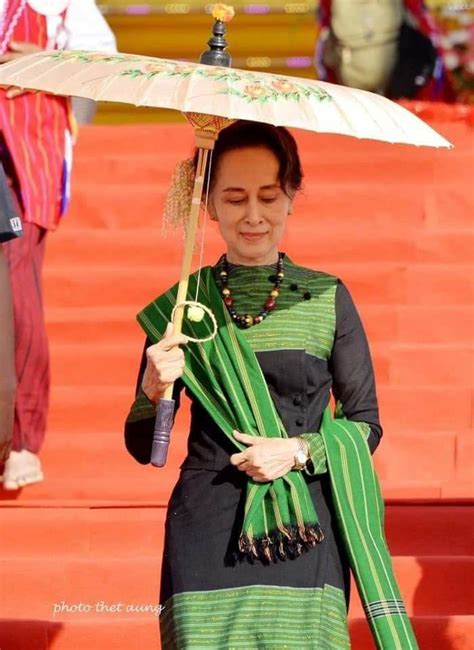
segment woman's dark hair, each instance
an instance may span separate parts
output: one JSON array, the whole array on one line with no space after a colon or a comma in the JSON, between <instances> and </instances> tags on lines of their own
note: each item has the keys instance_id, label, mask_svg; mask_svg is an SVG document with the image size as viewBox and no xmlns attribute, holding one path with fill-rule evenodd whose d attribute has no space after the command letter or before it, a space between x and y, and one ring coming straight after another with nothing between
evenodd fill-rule
<instances>
[{"instance_id":1,"label":"woman's dark hair","mask_svg":"<svg viewBox=\"0 0 474 650\"><path fill-rule=\"evenodd\" d=\"M264 147L273 152L279 163L278 180L281 188L288 196L292 195L301 188L303 174L296 141L289 131L283 127L276 127L268 124L239 120L221 131L215 145L212 157L212 164L210 176L210 190L212 190L221 157L228 151L252 147ZM207 173L204 191L207 191ZM195 155L195 165L198 159Z\"/></svg>"}]
</instances>

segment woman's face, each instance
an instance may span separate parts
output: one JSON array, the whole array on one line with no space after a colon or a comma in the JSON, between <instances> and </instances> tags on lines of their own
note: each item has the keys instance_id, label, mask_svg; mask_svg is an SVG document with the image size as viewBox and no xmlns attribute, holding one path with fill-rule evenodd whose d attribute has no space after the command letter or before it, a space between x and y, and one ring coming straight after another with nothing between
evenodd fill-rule
<instances>
[{"instance_id":1,"label":"woman's face","mask_svg":"<svg viewBox=\"0 0 474 650\"><path fill-rule=\"evenodd\" d=\"M292 201L281 188L278 180L279 162L273 152L263 147L250 147L243 149L231 150L221 156L216 172L216 176L210 199L209 211L212 217L218 220L221 233L227 245L227 257L229 262L247 265L260 265L276 263L278 256L278 245L283 233Z\"/></svg>"}]
</instances>

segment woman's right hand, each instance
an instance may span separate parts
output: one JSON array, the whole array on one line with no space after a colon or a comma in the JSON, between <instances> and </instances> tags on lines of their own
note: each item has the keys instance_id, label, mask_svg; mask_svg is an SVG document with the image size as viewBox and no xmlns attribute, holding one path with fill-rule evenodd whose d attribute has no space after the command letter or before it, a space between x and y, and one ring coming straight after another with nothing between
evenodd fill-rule
<instances>
[{"instance_id":1,"label":"woman's right hand","mask_svg":"<svg viewBox=\"0 0 474 650\"><path fill-rule=\"evenodd\" d=\"M169 323L162 339L157 343L147 348L146 352L147 360L147 364L142 382L142 390L149 399L156 404L163 395L167 387L183 375L185 362L184 359L184 351L177 346L188 343L187 337L182 334L173 335L173 324Z\"/></svg>"}]
</instances>

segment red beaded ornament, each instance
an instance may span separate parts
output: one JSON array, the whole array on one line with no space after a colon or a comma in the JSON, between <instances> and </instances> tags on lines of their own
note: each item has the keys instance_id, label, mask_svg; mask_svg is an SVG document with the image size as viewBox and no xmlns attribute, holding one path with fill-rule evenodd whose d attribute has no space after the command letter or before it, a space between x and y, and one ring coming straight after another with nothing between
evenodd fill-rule
<instances>
[{"instance_id":1,"label":"red beaded ornament","mask_svg":"<svg viewBox=\"0 0 474 650\"><path fill-rule=\"evenodd\" d=\"M279 253L276 269L275 283L269 297L266 301L262 310L258 315L253 316L249 314L238 314L234 308L234 302L231 296L231 292L228 285L229 267L225 253L218 262L223 266L220 272L220 278L222 286L221 292L224 302L227 307L232 318L241 327L247 328L253 325L261 323L268 315L272 311L276 308L276 300L279 294L279 289L284 278L283 267L283 254Z\"/></svg>"}]
</instances>

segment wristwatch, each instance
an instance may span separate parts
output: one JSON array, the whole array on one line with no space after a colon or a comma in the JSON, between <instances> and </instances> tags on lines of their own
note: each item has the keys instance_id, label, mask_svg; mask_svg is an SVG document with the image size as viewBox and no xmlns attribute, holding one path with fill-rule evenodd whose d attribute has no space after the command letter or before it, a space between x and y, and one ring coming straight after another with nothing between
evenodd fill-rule
<instances>
[{"instance_id":1,"label":"wristwatch","mask_svg":"<svg viewBox=\"0 0 474 650\"><path fill-rule=\"evenodd\" d=\"M307 443L303 438L299 437L295 437L298 442L298 448L294 456L294 464L292 469L301 470L305 468L307 463L309 459L309 448Z\"/></svg>"}]
</instances>

